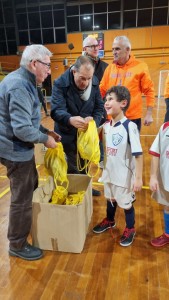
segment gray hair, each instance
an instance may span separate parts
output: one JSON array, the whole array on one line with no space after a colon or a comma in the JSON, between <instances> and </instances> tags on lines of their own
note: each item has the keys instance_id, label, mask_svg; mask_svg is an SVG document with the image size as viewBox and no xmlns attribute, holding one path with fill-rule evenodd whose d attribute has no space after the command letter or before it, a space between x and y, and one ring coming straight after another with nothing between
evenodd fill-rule
<instances>
[{"instance_id":1,"label":"gray hair","mask_svg":"<svg viewBox=\"0 0 169 300\"><path fill-rule=\"evenodd\" d=\"M23 52L20 63L20 66L27 67L28 67L29 63L33 60L43 60L45 56L47 56L51 57L52 55L52 54L45 46L38 44L35 44L27 46L26 47Z\"/></svg>"},{"instance_id":2,"label":"gray hair","mask_svg":"<svg viewBox=\"0 0 169 300\"><path fill-rule=\"evenodd\" d=\"M125 46L129 48L131 51L131 44L129 40L126 36L116 36L114 39L113 43L116 42L120 42Z\"/></svg>"},{"instance_id":3,"label":"gray hair","mask_svg":"<svg viewBox=\"0 0 169 300\"><path fill-rule=\"evenodd\" d=\"M83 41L83 48L87 46L90 46L90 43L94 41L96 41L98 40L93 37L89 36L87 36Z\"/></svg>"},{"instance_id":4,"label":"gray hair","mask_svg":"<svg viewBox=\"0 0 169 300\"><path fill-rule=\"evenodd\" d=\"M75 62L75 63L72 68L74 70L79 71L80 67L83 65L85 65L87 69L90 69L92 67L94 69L93 63L91 59L86 56L79 56Z\"/></svg>"}]
</instances>

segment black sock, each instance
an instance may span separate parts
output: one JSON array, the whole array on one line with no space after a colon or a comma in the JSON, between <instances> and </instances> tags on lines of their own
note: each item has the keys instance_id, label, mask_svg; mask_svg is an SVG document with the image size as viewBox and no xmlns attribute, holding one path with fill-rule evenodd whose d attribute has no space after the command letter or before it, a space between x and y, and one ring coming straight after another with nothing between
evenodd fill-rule
<instances>
[{"instance_id":1,"label":"black sock","mask_svg":"<svg viewBox=\"0 0 169 300\"><path fill-rule=\"evenodd\" d=\"M129 229L134 228L135 220L135 211L133 206L128 210L124 210L126 223L126 227L129 228Z\"/></svg>"},{"instance_id":2,"label":"black sock","mask_svg":"<svg viewBox=\"0 0 169 300\"><path fill-rule=\"evenodd\" d=\"M107 201L107 219L110 221L114 221L116 210L117 206L117 202L112 202L112 203L109 201Z\"/></svg>"}]
</instances>

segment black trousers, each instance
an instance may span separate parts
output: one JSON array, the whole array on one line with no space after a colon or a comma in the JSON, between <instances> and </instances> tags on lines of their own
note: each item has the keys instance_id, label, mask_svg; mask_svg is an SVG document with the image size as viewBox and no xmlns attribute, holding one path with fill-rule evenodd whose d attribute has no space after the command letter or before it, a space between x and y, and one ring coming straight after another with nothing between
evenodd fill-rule
<instances>
[{"instance_id":1,"label":"black trousers","mask_svg":"<svg viewBox=\"0 0 169 300\"><path fill-rule=\"evenodd\" d=\"M0 158L0 162L6 167L7 171L7 176L10 181L11 199L9 215L8 235L9 243L9 247L14 250L20 249L26 244L27 238L30 232L32 221L32 202L33 192L38 186L38 174L36 168L34 156L30 161L22 162L15 162Z\"/></svg>"}]
</instances>

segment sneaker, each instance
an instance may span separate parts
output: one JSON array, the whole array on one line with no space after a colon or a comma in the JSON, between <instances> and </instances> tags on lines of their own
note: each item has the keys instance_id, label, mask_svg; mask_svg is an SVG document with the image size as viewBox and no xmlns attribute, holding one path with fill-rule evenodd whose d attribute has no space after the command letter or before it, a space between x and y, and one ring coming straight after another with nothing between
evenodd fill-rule
<instances>
[{"instance_id":1,"label":"sneaker","mask_svg":"<svg viewBox=\"0 0 169 300\"><path fill-rule=\"evenodd\" d=\"M132 229L126 228L125 229L122 236L121 235L120 241L120 245L123 246L127 246L131 245L134 239L134 237L136 233L135 228L130 228Z\"/></svg>"},{"instance_id":2,"label":"sneaker","mask_svg":"<svg viewBox=\"0 0 169 300\"><path fill-rule=\"evenodd\" d=\"M106 218L104 218L101 223L100 223L93 228L93 232L97 233L101 233L109 229L110 228L112 228L116 226L115 221L110 221Z\"/></svg>"},{"instance_id":3,"label":"sneaker","mask_svg":"<svg viewBox=\"0 0 169 300\"><path fill-rule=\"evenodd\" d=\"M9 249L9 255L12 256L18 257L22 259L32 261L32 260L36 260L42 258L43 254L42 250L29 244L28 242L21 250L15 250Z\"/></svg>"},{"instance_id":4,"label":"sneaker","mask_svg":"<svg viewBox=\"0 0 169 300\"><path fill-rule=\"evenodd\" d=\"M155 246L156 247L161 247L169 243L169 237L166 236L164 232L162 235L158 237L153 239L152 241L151 239L151 245Z\"/></svg>"},{"instance_id":5,"label":"sneaker","mask_svg":"<svg viewBox=\"0 0 169 300\"><path fill-rule=\"evenodd\" d=\"M101 196L101 192L97 190L93 189L92 190L92 196Z\"/></svg>"}]
</instances>

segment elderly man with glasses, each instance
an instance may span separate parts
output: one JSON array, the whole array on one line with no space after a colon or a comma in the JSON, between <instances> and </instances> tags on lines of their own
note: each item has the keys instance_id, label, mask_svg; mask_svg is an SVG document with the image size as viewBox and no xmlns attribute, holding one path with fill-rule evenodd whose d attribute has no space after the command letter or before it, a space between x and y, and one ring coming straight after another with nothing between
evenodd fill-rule
<instances>
[{"instance_id":1,"label":"elderly man with glasses","mask_svg":"<svg viewBox=\"0 0 169 300\"><path fill-rule=\"evenodd\" d=\"M0 99L1 103L0 118L0 163L6 167L8 177L10 182L11 196L11 201L9 215L8 237L9 241L9 255L19 257L26 260L35 260L40 258L44 255L40 249L29 244L27 240L31 228L32 218L32 202L33 192L38 186L38 176L35 163L34 152L34 144L42 143L48 148L56 148L56 141L60 140L60 136L54 132L45 128L40 125L41 114L40 109L40 103L37 91L37 85L42 83L50 73L50 58L52 54L47 48L41 45L31 45L26 47L22 55L19 69L7 75L0 84Z\"/></svg>"},{"instance_id":2,"label":"elderly man with glasses","mask_svg":"<svg viewBox=\"0 0 169 300\"><path fill-rule=\"evenodd\" d=\"M87 36L83 41L83 47L84 55L88 56L92 61L94 66L94 75L98 78L99 82L101 81L103 74L108 65L106 62L102 61L99 57L99 45L97 39L93 38L95 37Z\"/></svg>"}]
</instances>

